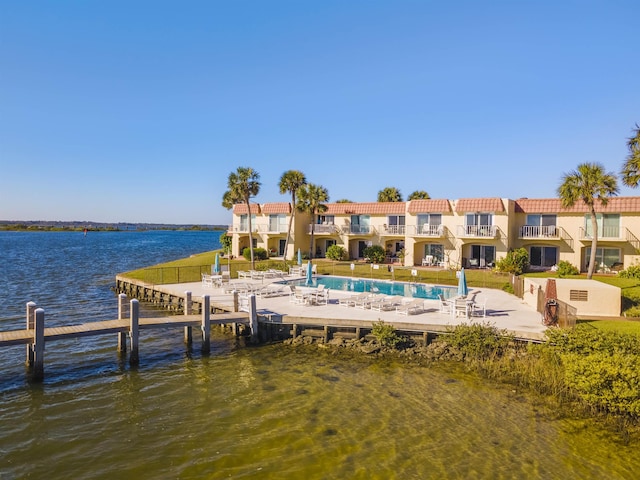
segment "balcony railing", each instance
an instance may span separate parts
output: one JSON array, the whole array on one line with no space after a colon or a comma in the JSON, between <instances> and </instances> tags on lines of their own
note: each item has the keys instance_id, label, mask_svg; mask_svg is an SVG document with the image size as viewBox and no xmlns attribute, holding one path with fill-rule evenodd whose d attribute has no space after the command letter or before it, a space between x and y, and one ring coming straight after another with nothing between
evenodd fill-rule
<instances>
[{"instance_id":1,"label":"balcony railing","mask_svg":"<svg viewBox=\"0 0 640 480\"><path fill-rule=\"evenodd\" d=\"M249 233L249 231L248 224L237 224L233 225L229 225L228 230L229 232L234 233ZM252 224L252 230L254 233L257 232L257 226L254 224Z\"/></svg>"},{"instance_id":2,"label":"balcony railing","mask_svg":"<svg viewBox=\"0 0 640 480\"><path fill-rule=\"evenodd\" d=\"M495 238L497 233L497 226L493 225L458 225L458 237L486 238Z\"/></svg>"},{"instance_id":3,"label":"balcony railing","mask_svg":"<svg viewBox=\"0 0 640 480\"><path fill-rule=\"evenodd\" d=\"M314 224L313 227L314 234L331 234L338 233L339 231L337 226L333 224ZM312 225L308 225L307 232L310 235L312 230Z\"/></svg>"},{"instance_id":4,"label":"balcony railing","mask_svg":"<svg viewBox=\"0 0 640 480\"><path fill-rule=\"evenodd\" d=\"M560 234L559 229L555 225L545 226L530 226L521 226L519 234L520 238L527 238L531 239L540 238L559 238Z\"/></svg>"},{"instance_id":5,"label":"balcony railing","mask_svg":"<svg viewBox=\"0 0 640 480\"><path fill-rule=\"evenodd\" d=\"M406 232L406 226L404 225L384 225L380 232L383 235L400 235L404 236Z\"/></svg>"},{"instance_id":6,"label":"balcony railing","mask_svg":"<svg viewBox=\"0 0 640 480\"><path fill-rule=\"evenodd\" d=\"M621 230L619 226L600 226L597 233L599 239L607 239L622 240L621 234ZM580 227L580 239L584 240L588 240L592 239L591 228L588 232L584 227Z\"/></svg>"},{"instance_id":7,"label":"balcony railing","mask_svg":"<svg viewBox=\"0 0 640 480\"><path fill-rule=\"evenodd\" d=\"M348 225L343 228L342 233L349 234L371 235L374 231L374 228L370 226L356 225Z\"/></svg>"},{"instance_id":8,"label":"balcony railing","mask_svg":"<svg viewBox=\"0 0 640 480\"><path fill-rule=\"evenodd\" d=\"M445 232L445 227L440 224L424 224L416 227L416 235L432 237L443 237Z\"/></svg>"},{"instance_id":9,"label":"balcony railing","mask_svg":"<svg viewBox=\"0 0 640 480\"><path fill-rule=\"evenodd\" d=\"M288 229L288 224L257 224L256 227L258 232L263 233L286 233Z\"/></svg>"}]
</instances>

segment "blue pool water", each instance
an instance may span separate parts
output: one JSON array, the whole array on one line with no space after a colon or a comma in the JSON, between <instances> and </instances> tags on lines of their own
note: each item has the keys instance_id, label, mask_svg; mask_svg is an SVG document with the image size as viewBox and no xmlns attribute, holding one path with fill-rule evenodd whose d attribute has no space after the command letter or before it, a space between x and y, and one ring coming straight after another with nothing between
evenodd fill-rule
<instances>
[{"instance_id":1,"label":"blue pool water","mask_svg":"<svg viewBox=\"0 0 640 480\"><path fill-rule=\"evenodd\" d=\"M357 292L370 292L391 295L399 295L403 296L436 300L441 293L446 299L455 296L457 291L456 287L400 282L384 281L356 278L325 276L313 277L313 282L310 286L316 287L321 284L330 289ZM305 286L306 279L300 279L286 282L288 284L300 286Z\"/></svg>"}]
</instances>

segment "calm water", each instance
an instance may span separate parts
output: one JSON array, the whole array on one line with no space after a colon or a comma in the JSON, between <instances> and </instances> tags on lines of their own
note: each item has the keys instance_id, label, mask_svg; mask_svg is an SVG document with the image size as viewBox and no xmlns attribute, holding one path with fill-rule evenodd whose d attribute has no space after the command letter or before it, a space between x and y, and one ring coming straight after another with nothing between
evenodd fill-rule
<instances>
[{"instance_id":1,"label":"calm water","mask_svg":"<svg viewBox=\"0 0 640 480\"><path fill-rule=\"evenodd\" d=\"M135 370L117 358L114 338L70 340L47 345L44 384L31 386L24 380L24 346L0 350L0 479L224 478L247 479L407 479L450 478L633 479L640 467L636 446L622 446L615 437L583 421L559 420L527 397L504 388L488 386L462 373L360 358L347 360L317 350L299 351L280 345L245 347L215 330L210 357L202 358L197 350L186 352L179 334L157 331L143 333L140 347L141 365ZM0 233L0 306L0 325L4 330L23 326L24 304L31 299L46 309L47 324L114 318L116 301L111 289L115 273L216 248L219 233L195 232L91 233L85 238L75 233Z\"/></svg>"},{"instance_id":2,"label":"calm water","mask_svg":"<svg viewBox=\"0 0 640 480\"><path fill-rule=\"evenodd\" d=\"M398 295L408 297L420 298L436 300L441 293L445 298L451 298L457 294L457 287L452 287L423 284L413 284L405 282L401 282L379 281L367 279L360 279L344 277L314 277L311 284L307 284L306 279L293 280L285 283L302 286L308 285L317 287L320 283L331 289L355 292L374 292L389 295Z\"/></svg>"}]
</instances>

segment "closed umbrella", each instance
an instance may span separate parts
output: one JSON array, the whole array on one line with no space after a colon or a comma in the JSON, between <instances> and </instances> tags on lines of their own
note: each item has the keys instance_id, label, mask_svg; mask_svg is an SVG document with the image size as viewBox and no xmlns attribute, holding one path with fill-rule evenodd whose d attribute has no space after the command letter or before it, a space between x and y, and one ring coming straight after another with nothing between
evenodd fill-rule
<instances>
[{"instance_id":1,"label":"closed umbrella","mask_svg":"<svg viewBox=\"0 0 640 480\"><path fill-rule=\"evenodd\" d=\"M467 297L468 293L468 289L467 285L465 271L463 267L460 272L458 284L458 288L457 292L459 296Z\"/></svg>"},{"instance_id":2,"label":"closed umbrella","mask_svg":"<svg viewBox=\"0 0 640 480\"><path fill-rule=\"evenodd\" d=\"M302 264L302 256L301 251L302 250L298 249L297 256L297 262L300 267Z\"/></svg>"},{"instance_id":3,"label":"closed umbrella","mask_svg":"<svg viewBox=\"0 0 640 480\"><path fill-rule=\"evenodd\" d=\"M216 253L215 258L215 260L212 273L216 275L220 274L220 264L219 255L220 254Z\"/></svg>"},{"instance_id":4,"label":"closed umbrella","mask_svg":"<svg viewBox=\"0 0 640 480\"><path fill-rule=\"evenodd\" d=\"M312 263L310 262L309 261L307 265L307 269L305 285L309 286L312 285L313 281L312 272Z\"/></svg>"}]
</instances>

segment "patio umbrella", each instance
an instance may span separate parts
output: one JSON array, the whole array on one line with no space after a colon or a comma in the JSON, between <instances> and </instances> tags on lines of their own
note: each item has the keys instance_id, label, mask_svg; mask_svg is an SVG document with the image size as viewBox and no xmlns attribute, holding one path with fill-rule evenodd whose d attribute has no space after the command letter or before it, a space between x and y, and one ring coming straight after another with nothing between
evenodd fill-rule
<instances>
[{"instance_id":1,"label":"patio umbrella","mask_svg":"<svg viewBox=\"0 0 640 480\"><path fill-rule=\"evenodd\" d=\"M302 264L302 257L300 248L299 247L297 254L297 262L300 267Z\"/></svg>"},{"instance_id":2,"label":"patio umbrella","mask_svg":"<svg viewBox=\"0 0 640 480\"><path fill-rule=\"evenodd\" d=\"M220 264L219 255L220 254L216 253L215 260L212 273L216 275L220 274Z\"/></svg>"},{"instance_id":3,"label":"patio umbrella","mask_svg":"<svg viewBox=\"0 0 640 480\"><path fill-rule=\"evenodd\" d=\"M545 299L544 316L543 321L544 325L549 326L557 324L558 320L558 313L557 290L556 283L555 279L548 278L547 281L545 291Z\"/></svg>"},{"instance_id":4,"label":"patio umbrella","mask_svg":"<svg viewBox=\"0 0 640 480\"><path fill-rule=\"evenodd\" d=\"M459 296L461 296L466 297L468 294L468 290L464 268L462 268L460 272L458 284L458 288L457 292Z\"/></svg>"},{"instance_id":5,"label":"patio umbrella","mask_svg":"<svg viewBox=\"0 0 640 480\"><path fill-rule=\"evenodd\" d=\"M310 262L309 261L307 265L307 269L305 285L309 286L312 285L313 281L312 274L312 263Z\"/></svg>"}]
</instances>

